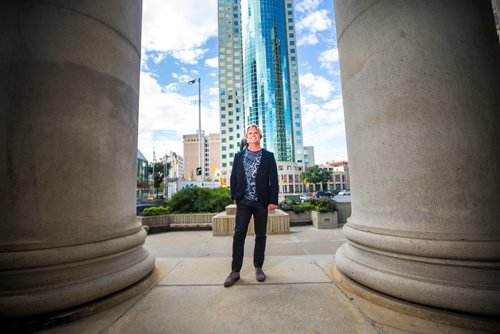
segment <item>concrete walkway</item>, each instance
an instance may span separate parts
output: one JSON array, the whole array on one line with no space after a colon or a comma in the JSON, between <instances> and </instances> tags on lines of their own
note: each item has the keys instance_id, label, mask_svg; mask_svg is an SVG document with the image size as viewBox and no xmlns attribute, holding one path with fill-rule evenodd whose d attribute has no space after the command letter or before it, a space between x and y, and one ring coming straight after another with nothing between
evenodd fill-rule
<instances>
[{"instance_id":1,"label":"concrete walkway","mask_svg":"<svg viewBox=\"0 0 500 334\"><path fill-rule=\"evenodd\" d=\"M149 235L145 245L156 257L156 265L160 273L160 280L150 291L125 302L113 308L81 320L49 329L45 333L292 333L378 333L439 332L440 328L449 333L467 333L429 323L415 327L413 318L394 321L395 326L388 326L373 320L358 307L353 297L339 289L333 282L330 276L336 250L345 241L340 229L318 230L311 226L291 227L291 233L287 235L269 235L264 270L268 276L265 282L259 284L255 279L251 256L245 258L240 280L233 287L223 288L223 282L230 270L232 237L213 237L211 231L185 231ZM253 236L248 236L244 254L253 254ZM371 306L372 311L383 312L383 307ZM400 328L410 328L419 329L408 331Z\"/></svg>"}]
</instances>

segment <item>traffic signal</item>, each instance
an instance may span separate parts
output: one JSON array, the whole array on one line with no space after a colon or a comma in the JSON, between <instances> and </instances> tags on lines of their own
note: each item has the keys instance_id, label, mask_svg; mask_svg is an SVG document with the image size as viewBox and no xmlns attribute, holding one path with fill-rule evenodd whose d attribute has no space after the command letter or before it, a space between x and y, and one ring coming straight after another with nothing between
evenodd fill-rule
<instances>
[{"instance_id":1,"label":"traffic signal","mask_svg":"<svg viewBox=\"0 0 500 334\"><path fill-rule=\"evenodd\" d=\"M201 167L197 167L196 170L196 174L197 176L201 176L202 174L202 168Z\"/></svg>"}]
</instances>

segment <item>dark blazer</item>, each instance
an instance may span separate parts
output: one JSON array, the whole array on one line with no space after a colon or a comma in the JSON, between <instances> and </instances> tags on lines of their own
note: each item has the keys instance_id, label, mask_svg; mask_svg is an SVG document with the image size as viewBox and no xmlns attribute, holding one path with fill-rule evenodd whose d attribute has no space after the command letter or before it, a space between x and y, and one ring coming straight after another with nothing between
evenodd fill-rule
<instances>
[{"instance_id":1,"label":"dark blazer","mask_svg":"<svg viewBox=\"0 0 500 334\"><path fill-rule=\"evenodd\" d=\"M270 204L278 204L278 194L279 190L277 168L276 162L273 153L262 148L262 158L256 174L256 189L258 201L263 207L267 207ZM234 157L230 180L231 195L232 199L238 201L244 198L246 186L246 180L242 157L244 151L239 151Z\"/></svg>"}]
</instances>

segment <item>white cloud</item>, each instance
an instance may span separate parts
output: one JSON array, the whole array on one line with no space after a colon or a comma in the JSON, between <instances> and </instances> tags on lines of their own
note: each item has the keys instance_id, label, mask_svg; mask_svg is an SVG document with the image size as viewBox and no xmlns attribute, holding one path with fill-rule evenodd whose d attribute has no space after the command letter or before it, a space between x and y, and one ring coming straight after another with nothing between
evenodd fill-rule
<instances>
[{"instance_id":1,"label":"white cloud","mask_svg":"<svg viewBox=\"0 0 500 334\"><path fill-rule=\"evenodd\" d=\"M166 54L164 52L160 52L151 56L153 63L156 64L160 63L164 58L165 60Z\"/></svg>"},{"instance_id":2,"label":"white cloud","mask_svg":"<svg viewBox=\"0 0 500 334\"><path fill-rule=\"evenodd\" d=\"M298 21L296 26L298 38L298 45L313 45L318 44L318 33L331 29L332 29L332 19L328 17L328 11L324 9L309 13L304 17Z\"/></svg>"},{"instance_id":3,"label":"white cloud","mask_svg":"<svg viewBox=\"0 0 500 334\"><path fill-rule=\"evenodd\" d=\"M218 107L218 102L219 92L219 88L217 87L213 87L209 89L209 95L217 97L217 100L215 101L217 104L217 109Z\"/></svg>"},{"instance_id":4,"label":"white cloud","mask_svg":"<svg viewBox=\"0 0 500 334\"><path fill-rule=\"evenodd\" d=\"M321 4L322 0L304 0L302 1L298 1L295 7L295 11L303 13L304 12L310 12L316 10L319 6Z\"/></svg>"},{"instance_id":5,"label":"white cloud","mask_svg":"<svg viewBox=\"0 0 500 334\"><path fill-rule=\"evenodd\" d=\"M184 1L146 0L143 4L142 45L146 51L157 51L166 52L183 62L190 64L196 64L206 51L202 47L207 40L217 34L217 1L196 0Z\"/></svg>"},{"instance_id":6,"label":"white cloud","mask_svg":"<svg viewBox=\"0 0 500 334\"><path fill-rule=\"evenodd\" d=\"M305 30L314 33L328 30L332 25L332 20L328 16L328 11L324 9L322 10L316 11L309 14L297 23L297 31L301 31Z\"/></svg>"},{"instance_id":7,"label":"white cloud","mask_svg":"<svg viewBox=\"0 0 500 334\"><path fill-rule=\"evenodd\" d=\"M314 146L316 164L321 164L331 160L347 160L347 153L345 141L345 131L343 107L341 95L320 104L314 103L309 103L303 99L302 108L302 113L304 137L305 144L308 146Z\"/></svg>"},{"instance_id":8,"label":"white cloud","mask_svg":"<svg viewBox=\"0 0 500 334\"><path fill-rule=\"evenodd\" d=\"M206 65L213 68L218 68L218 57L214 57L214 58L207 59L205 62Z\"/></svg>"},{"instance_id":9,"label":"white cloud","mask_svg":"<svg viewBox=\"0 0 500 334\"><path fill-rule=\"evenodd\" d=\"M332 82L319 75L317 76L311 73L307 73L300 76L300 81L301 87L306 88L301 90L312 96L321 98L326 101L330 97L334 90L334 86Z\"/></svg>"},{"instance_id":10,"label":"white cloud","mask_svg":"<svg viewBox=\"0 0 500 334\"><path fill-rule=\"evenodd\" d=\"M321 63L326 62L337 62L339 59L338 49L336 48L332 48L334 49L329 49L325 51L322 52L319 57L319 60Z\"/></svg>"},{"instance_id":11,"label":"white cloud","mask_svg":"<svg viewBox=\"0 0 500 334\"><path fill-rule=\"evenodd\" d=\"M339 62L339 57L338 50L337 48L333 48L322 52L319 57L318 59L321 68L325 68L331 74L335 74L334 64Z\"/></svg>"},{"instance_id":12,"label":"white cloud","mask_svg":"<svg viewBox=\"0 0 500 334\"><path fill-rule=\"evenodd\" d=\"M197 77L197 75L192 76L192 75L185 74L181 74L173 73L171 74L173 78L177 79L178 82L184 84L185 84Z\"/></svg>"},{"instance_id":13,"label":"white cloud","mask_svg":"<svg viewBox=\"0 0 500 334\"><path fill-rule=\"evenodd\" d=\"M318 36L317 38L316 34L305 34L299 36L297 43L298 46L311 45L315 45L319 43Z\"/></svg>"},{"instance_id":14,"label":"white cloud","mask_svg":"<svg viewBox=\"0 0 500 334\"><path fill-rule=\"evenodd\" d=\"M163 150L168 149L183 154L182 134L196 133L198 127L198 110L196 102L198 96L185 96L178 94L175 90L175 86L165 87L161 86L151 73L141 73L141 86L139 112L139 149L148 159L152 159L152 147ZM218 109L218 103L210 100L202 102L202 128L207 133L219 132Z\"/></svg>"},{"instance_id":15,"label":"white cloud","mask_svg":"<svg viewBox=\"0 0 500 334\"><path fill-rule=\"evenodd\" d=\"M194 48L194 49L172 50L171 53L172 56L180 60L184 63L193 65L198 64L198 62L208 50L199 48Z\"/></svg>"}]
</instances>

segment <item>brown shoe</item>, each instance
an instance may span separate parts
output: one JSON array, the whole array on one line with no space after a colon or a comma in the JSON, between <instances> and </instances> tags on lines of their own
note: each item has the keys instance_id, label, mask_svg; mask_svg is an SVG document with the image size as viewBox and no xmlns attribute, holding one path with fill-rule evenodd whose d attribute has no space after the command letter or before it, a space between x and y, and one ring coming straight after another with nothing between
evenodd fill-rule
<instances>
[{"instance_id":1,"label":"brown shoe","mask_svg":"<svg viewBox=\"0 0 500 334\"><path fill-rule=\"evenodd\" d=\"M227 278L226 279L224 283L225 288L226 287L229 287L233 285L236 281L240 279L240 275L239 272L231 272Z\"/></svg>"},{"instance_id":2,"label":"brown shoe","mask_svg":"<svg viewBox=\"0 0 500 334\"><path fill-rule=\"evenodd\" d=\"M262 269L263 268L256 268L256 277L257 281L261 282L265 281L266 277Z\"/></svg>"}]
</instances>

